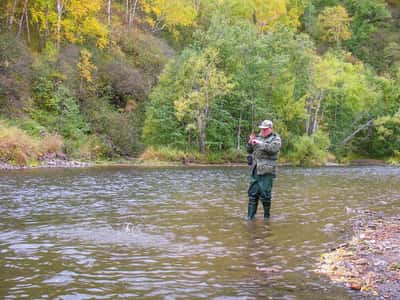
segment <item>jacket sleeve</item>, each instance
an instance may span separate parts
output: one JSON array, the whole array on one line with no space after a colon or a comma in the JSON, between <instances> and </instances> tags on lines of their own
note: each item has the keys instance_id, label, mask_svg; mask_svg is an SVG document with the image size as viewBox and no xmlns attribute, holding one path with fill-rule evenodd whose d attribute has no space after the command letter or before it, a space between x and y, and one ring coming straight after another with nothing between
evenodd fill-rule
<instances>
[{"instance_id":1,"label":"jacket sleeve","mask_svg":"<svg viewBox=\"0 0 400 300\"><path fill-rule=\"evenodd\" d=\"M278 136L277 136L269 143L261 143L260 147L261 145L262 150L266 151L266 152L271 154L275 154L279 152L281 147L281 138Z\"/></svg>"}]
</instances>

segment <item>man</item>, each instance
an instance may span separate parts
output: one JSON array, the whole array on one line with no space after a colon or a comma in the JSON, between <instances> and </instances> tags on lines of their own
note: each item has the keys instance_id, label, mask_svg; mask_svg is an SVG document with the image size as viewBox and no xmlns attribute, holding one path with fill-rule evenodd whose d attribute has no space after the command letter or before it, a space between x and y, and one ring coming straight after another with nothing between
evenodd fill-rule
<instances>
[{"instance_id":1,"label":"man","mask_svg":"<svg viewBox=\"0 0 400 300\"><path fill-rule=\"evenodd\" d=\"M247 152L252 155L250 185L248 191L249 200L248 207L248 214L246 220L253 220L257 212L258 200L261 199L264 209L264 219L268 219L270 216L271 196L273 181L276 175L276 167L279 153L281 146L281 140L279 136L273 132L273 123L269 120L264 120L259 127L261 131L257 138L253 133L250 137L247 146Z\"/></svg>"}]
</instances>

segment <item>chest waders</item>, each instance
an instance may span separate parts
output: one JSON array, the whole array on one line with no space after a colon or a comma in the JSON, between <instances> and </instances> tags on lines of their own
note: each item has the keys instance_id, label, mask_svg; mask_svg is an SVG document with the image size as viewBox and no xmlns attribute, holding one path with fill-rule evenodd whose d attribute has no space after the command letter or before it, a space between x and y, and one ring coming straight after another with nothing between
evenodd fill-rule
<instances>
[{"instance_id":1,"label":"chest waders","mask_svg":"<svg viewBox=\"0 0 400 300\"><path fill-rule=\"evenodd\" d=\"M270 217L271 199L271 193L274 179L276 175L270 174L261 175L257 175L254 168L250 178L250 185L248 191L249 200L248 205L248 211L247 220L253 220L256 214L259 200L260 199L263 205L264 211L264 219L268 219Z\"/></svg>"}]
</instances>

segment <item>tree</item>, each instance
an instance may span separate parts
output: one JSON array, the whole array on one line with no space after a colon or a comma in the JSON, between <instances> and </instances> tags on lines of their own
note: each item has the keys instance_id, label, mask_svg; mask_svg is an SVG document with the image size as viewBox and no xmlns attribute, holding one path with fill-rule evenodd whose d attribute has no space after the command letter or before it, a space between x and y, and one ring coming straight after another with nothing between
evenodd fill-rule
<instances>
[{"instance_id":1,"label":"tree","mask_svg":"<svg viewBox=\"0 0 400 300\"><path fill-rule=\"evenodd\" d=\"M342 5L338 5L334 7L326 7L320 14L318 18L319 25L321 29L321 36L322 40L333 43L340 47L341 41L347 40L351 38L351 33L349 29L351 19L348 15L346 10Z\"/></svg>"},{"instance_id":2,"label":"tree","mask_svg":"<svg viewBox=\"0 0 400 300\"><path fill-rule=\"evenodd\" d=\"M352 33L351 39L345 43L354 55L366 63L374 66L379 71L386 70L392 65L393 59L396 55L397 49L393 46L400 43L396 22L391 16L388 6L389 1L379 0L346 0L345 2L349 12L352 16L352 20L350 28ZM397 9L393 9L394 14Z\"/></svg>"},{"instance_id":3,"label":"tree","mask_svg":"<svg viewBox=\"0 0 400 300\"><path fill-rule=\"evenodd\" d=\"M374 83L370 80L368 70L365 69L362 63L354 64L345 61L347 57L345 53L327 53L323 58L317 58L313 71L313 85L309 92L305 97L307 114L306 125L306 134L313 135L321 129L329 131L332 147L336 147L359 126L370 119L370 113L375 107L378 102L379 96Z\"/></svg>"},{"instance_id":4,"label":"tree","mask_svg":"<svg viewBox=\"0 0 400 300\"><path fill-rule=\"evenodd\" d=\"M179 121L186 119L188 123L188 128L193 127L198 131L199 139L199 149L204 154L206 150L206 130L210 117L213 104L219 96L225 95L231 90L233 86L223 72L218 70L216 66L218 55L217 49L209 48L202 53L193 52L186 63L188 68L191 68L191 72L184 82L184 87L185 91L183 95L174 102L176 109L176 116Z\"/></svg>"},{"instance_id":5,"label":"tree","mask_svg":"<svg viewBox=\"0 0 400 300\"><path fill-rule=\"evenodd\" d=\"M77 65L78 69L79 69L80 79L80 83L79 94L82 95L85 87L89 89L89 90L93 90L93 72L97 71L96 70L96 67L92 64L91 59L91 53L86 49L82 49L80 55L80 61Z\"/></svg>"},{"instance_id":6,"label":"tree","mask_svg":"<svg viewBox=\"0 0 400 300\"><path fill-rule=\"evenodd\" d=\"M196 11L191 0L177 0L173 1L165 0L144 0L142 4L144 12L147 14L146 20L152 28L154 32L162 30L166 28L170 31L176 35L179 33L176 30L177 27L184 27L192 25L195 19L196 15Z\"/></svg>"},{"instance_id":7,"label":"tree","mask_svg":"<svg viewBox=\"0 0 400 300\"><path fill-rule=\"evenodd\" d=\"M37 26L40 35L43 35L44 45L48 39L55 42L59 51L62 41L66 41L74 43L82 43L94 40L96 44L99 48L104 48L107 43L107 37L108 31L106 26L99 21L98 16L102 7L102 0L84 1L72 0L68 1L64 0L57 0L56 2L49 0L37 0L33 2L31 9L32 20Z\"/></svg>"}]
</instances>

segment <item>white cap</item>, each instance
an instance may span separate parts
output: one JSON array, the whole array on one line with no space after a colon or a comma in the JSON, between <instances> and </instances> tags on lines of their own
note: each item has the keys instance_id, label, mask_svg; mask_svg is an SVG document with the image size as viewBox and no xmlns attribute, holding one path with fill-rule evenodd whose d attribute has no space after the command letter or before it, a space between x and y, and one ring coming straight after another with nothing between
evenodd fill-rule
<instances>
[{"instance_id":1,"label":"white cap","mask_svg":"<svg viewBox=\"0 0 400 300\"><path fill-rule=\"evenodd\" d=\"M269 120L265 120L260 124L259 128L263 129L266 128L272 128L273 126L273 122Z\"/></svg>"}]
</instances>

